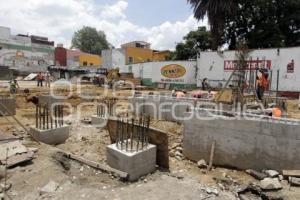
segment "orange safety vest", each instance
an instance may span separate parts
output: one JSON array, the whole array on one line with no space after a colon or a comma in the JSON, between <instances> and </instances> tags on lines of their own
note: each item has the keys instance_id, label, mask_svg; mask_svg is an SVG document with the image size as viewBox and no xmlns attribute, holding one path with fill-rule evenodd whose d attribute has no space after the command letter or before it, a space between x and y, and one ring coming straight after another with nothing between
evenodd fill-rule
<instances>
[{"instance_id":1,"label":"orange safety vest","mask_svg":"<svg viewBox=\"0 0 300 200\"><path fill-rule=\"evenodd\" d=\"M266 90L268 90L269 86L269 82L268 81L265 77L266 76L262 75L259 77L258 84L260 86L261 86Z\"/></svg>"},{"instance_id":2,"label":"orange safety vest","mask_svg":"<svg viewBox=\"0 0 300 200\"><path fill-rule=\"evenodd\" d=\"M282 113L280 109L278 108L274 108L272 112L273 116L273 117L278 118L280 118L282 115Z\"/></svg>"}]
</instances>

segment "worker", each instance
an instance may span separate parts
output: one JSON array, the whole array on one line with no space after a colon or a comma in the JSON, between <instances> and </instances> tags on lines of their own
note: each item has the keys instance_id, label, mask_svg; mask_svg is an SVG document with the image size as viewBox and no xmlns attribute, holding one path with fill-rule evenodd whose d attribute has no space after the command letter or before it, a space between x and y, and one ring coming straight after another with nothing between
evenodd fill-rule
<instances>
[{"instance_id":1,"label":"worker","mask_svg":"<svg viewBox=\"0 0 300 200\"><path fill-rule=\"evenodd\" d=\"M43 75L40 71L37 76L37 86L40 87L38 86L43 87L44 76Z\"/></svg>"},{"instance_id":2,"label":"worker","mask_svg":"<svg viewBox=\"0 0 300 200\"><path fill-rule=\"evenodd\" d=\"M201 91L199 91L201 90L197 91L193 94L193 98L201 98Z\"/></svg>"},{"instance_id":3,"label":"worker","mask_svg":"<svg viewBox=\"0 0 300 200\"><path fill-rule=\"evenodd\" d=\"M172 97L176 97L176 90L172 90L171 95Z\"/></svg>"},{"instance_id":4,"label":"worker","mask_svg":"<svg viewBox=\"0 0 300 200\"><path fill-rule=\"evenodd\" d=\"M276 107L274 108L273 108L272 112L272 116L275 118L280 118L282 115L282 110L281 112L280 108Z\"/></svg>"},{"instance_id":5,"label":"worker","mask_svg":"<svg viewBox=\"0 0 300 200\"><path fill-rule=\"evenodd\" d=\"M258 78L257 76L257 96L259 100L262 100L264 95L264 93L267 89L268 91L268 84L269 86L268 79L268 74L262 70L260 70L261 74Z\"/></svg>"},{"instance_id":6,"label":"worker","mask_svg":"<svg viewBox=\"0 0 300 200\"><path fill-rule=\"evenodd\" d=\"M178 91L177 90L176 95L177 98L181 98L185 97L185 91Z\"/></svg>"},{"instance_id":7,"label":"worker","mask_svg":"<svg viewBox=\"0 0 300 200\"><path fill-rule=\"evenodd\" d=\"M205 77L202 81L202 90L204 90L204 91L208 89L209 88L210 88L208 81L207 77L206 79Z\"/></svg>"},{"instance_id":8,"label":"worker","mask_svg":"<svg viewBox=\"0 0 300 200\"><path fill-rule=\"evenodd\" d=\"M45 83L46 87L50 87L51 77L50 73L49 72L48 70L45 75Z\"/></svg>"},{"instance_id":9,"label":"worker","mask_svg":"<svg viewBox=\"0 0 300 200\"><path fill-rule=\"evenodd\" d=\"M19 88L19 86L17 80L14 80L10 81L10 93L12 94L16 94Z\"/></svg>"}]
</instances>

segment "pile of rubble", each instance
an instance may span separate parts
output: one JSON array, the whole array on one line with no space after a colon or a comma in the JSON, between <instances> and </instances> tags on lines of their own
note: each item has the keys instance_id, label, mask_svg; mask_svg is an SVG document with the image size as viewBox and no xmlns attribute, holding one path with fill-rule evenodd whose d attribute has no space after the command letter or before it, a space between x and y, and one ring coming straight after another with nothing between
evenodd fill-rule
<instances>
[{"instance_id":1,"label":"pile of rubble","mask_svg":"<svg viewBox=\"0 0 300 200\"><path fill-rule=\"evenodd\" d=\"M266 190L278 190L282 189L282 187L281 182L286 181L292 186L300 186L300 171L298 170L283 170L281 175L278 171L272 170L264 170L261 172L253 170L246 170L246 172L255 178L259 180L260 180L260 185L261 189Z\"/></svg>"},{"instance_id":2,"label":"pile of rubble","mask_svg":"<svg viewBox=\"0 0 300 200\"><path fill-rule=\"evenodd\" d=\"M34 157L38 149L36 148L28 148L23 145L21 141L22 137L14 136L16 135L7 134L0 132L0 179L4 179L4 183L0 185L0 198L4 198L4 193L11 188L11 184L7 183L7 170L10 168L14 167L32 160Z\"/></svg>"}]
</instances>

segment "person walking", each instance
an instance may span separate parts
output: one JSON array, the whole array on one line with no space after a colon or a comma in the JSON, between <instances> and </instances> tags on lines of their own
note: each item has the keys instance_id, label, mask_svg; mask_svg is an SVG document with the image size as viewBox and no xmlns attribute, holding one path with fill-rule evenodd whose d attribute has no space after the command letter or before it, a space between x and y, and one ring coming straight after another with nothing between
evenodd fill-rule
<instances>
[{"instance_id":1,"label":"person walking","mask_svg":"<svg viewBox=\"0 0 300 200\"><path fill-rule=\"evenodd\" d=\"M43 87L43 83L44 77L42 73L40 71L37 76L37 86L40 87L38 86Z\"/></svg>"},{"instance_id":2,"label":"person walking","mask_svg":"<svg viewBox=\"0 0 300 200\"><path fill-rule=\"evenodd\" d=\"M10 81L10 93L12 94L16 94L19 88L19 86L17 80L14 80Z\"/></svg>"},{"instance_id":3,"label":"person walking","mask_svg":"<svg viewBox=\"0 0 300 200\"><path fill-rule=\"evenodd\" d=\"M45 85L46 87L50 87L51 79L51 75L48 70L45 75Z\"/></svg>"}]
</instances>

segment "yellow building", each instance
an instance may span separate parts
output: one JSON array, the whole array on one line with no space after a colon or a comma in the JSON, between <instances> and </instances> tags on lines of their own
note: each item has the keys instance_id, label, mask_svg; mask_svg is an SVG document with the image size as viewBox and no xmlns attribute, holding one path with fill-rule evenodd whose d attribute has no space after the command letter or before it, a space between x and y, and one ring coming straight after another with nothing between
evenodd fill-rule
<instances>
[{"instance_id":1,"label":"yellow building","mask_svg":"<svg viewBox=\"0 0 300 200\"><path fill-rule=\"evenodd\" d=\"M170 51L166 50L167 51L153 51L153 59L151 60L156 61L165 61L170 59Z\"/></svg>"},{"instance_id":2,"label":"yellow building","mask_svg":"<svg viewBox=\"0 0 300 200\"><path fill-rule=\"evenodd\" d=\"M170 53L169 51L155 51L151 49L150 48L150 43L145 42L141 41L136 41L128 43L121 45L121 49L125 49L125 63L128 64L133 64L146 62L159 61L164 61L169 59Z\"/></svg>"},{"instance_id":3,"label":"yellow building","mask_svg":"<svg viewBox=\"0 0 300 200\"><path fill-rule=\"evenodd\" d=\"M91 66L100 67L98 66L102 65L102 58L100 56L91 54L84 54L86 53L79 55L79 59L80 67Z\"/></svg>"}]
</instances>

